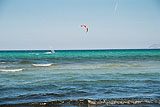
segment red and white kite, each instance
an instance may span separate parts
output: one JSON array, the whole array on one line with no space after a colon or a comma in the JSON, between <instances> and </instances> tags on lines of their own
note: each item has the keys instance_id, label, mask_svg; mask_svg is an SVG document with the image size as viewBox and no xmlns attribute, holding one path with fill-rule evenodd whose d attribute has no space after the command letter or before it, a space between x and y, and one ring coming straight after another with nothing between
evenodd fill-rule
<instances>
[{"instance_id":1,"label":"red and white kite","mask_svg":"<svg viewBox=\"0 0 160 107\"><path fill-rule=\"evenodd\" d=\"M82 25L80 26L86 30L86 32L88 32L88 27L86 25Z\"/></svg>"}]
</instances>

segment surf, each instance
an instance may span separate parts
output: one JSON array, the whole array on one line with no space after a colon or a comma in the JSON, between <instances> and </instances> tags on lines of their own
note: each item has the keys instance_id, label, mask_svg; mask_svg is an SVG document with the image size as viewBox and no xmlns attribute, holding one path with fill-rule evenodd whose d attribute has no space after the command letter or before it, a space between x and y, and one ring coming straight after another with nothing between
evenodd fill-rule
<instances>
[{"instance_id":1,"label":"surf","mask_svg":"<svg viewBox=\"0 0 160 107\"><path fill-rule=\"evenodd\" d=\"M32 64L32 66L39 67L48 67L52 65L52 63L48 64Z\"/></svg>"},{"instance_id":2,"label":"surf","mask_svg":"<svg viewBox=\"0 0 160 107\"><path fill-rule=\"evenodd\" d=\"M0 71L5 72L18 72L24 70L22 69L1 69Z\"/></svg>"}]
</instances>

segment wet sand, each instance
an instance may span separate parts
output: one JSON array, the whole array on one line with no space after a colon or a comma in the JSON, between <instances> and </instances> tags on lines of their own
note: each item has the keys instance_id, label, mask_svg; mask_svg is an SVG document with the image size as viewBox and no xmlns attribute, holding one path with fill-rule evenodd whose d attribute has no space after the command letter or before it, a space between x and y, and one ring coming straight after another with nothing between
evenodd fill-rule
<instances>
[{"instance_id":1,"label":"wet sand","mask_svg":"<svg viewBox=\"0 0 160 107\"><path fill-rule=\"evenodd\" d=\"M63 107L73 106L76 107L98 107L96 106L101 107L127 107L134 106L143 107L141 106L150 107L160 107L160 101L143 101L129 100L125 101L121 100L95 100L85 99L81 99L79 100L66 100L58 101L44 102L30 103L14 104L6 104L0 105L0 106L5 107L33 107L42 106L49 107L47 106L60 107L58 106Z\"/></svg>"}]
</instances>

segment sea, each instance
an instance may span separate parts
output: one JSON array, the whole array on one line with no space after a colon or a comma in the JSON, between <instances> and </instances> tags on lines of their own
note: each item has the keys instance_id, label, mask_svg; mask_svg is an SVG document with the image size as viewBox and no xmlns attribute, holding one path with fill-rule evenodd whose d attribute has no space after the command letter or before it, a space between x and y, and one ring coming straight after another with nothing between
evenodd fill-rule
<instances>
[{"instance_id":1,"label":"sea","mask_svg":"<svg viewBox=\"0 0 160 107\"><path fill-rule=\"evenodd\" d=\"M77 106L89 105L96 106L103 106L118 105L123 107L130 105L139 105L160 106L160 49L111 49L105 50L55 50L55 54L48 50L0 50L0 106L7 105L9 106L14 105L37 105L35 104L43 105L47 105L72 106L76 107Z\"/></svg>"}]
</instances>

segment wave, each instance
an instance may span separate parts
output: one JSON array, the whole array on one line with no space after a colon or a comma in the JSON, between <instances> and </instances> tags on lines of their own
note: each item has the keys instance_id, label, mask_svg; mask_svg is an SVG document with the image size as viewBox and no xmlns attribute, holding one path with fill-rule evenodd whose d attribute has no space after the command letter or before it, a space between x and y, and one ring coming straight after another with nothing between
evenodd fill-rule
<instances>
[{"instance_id":1,"label":"wave","mask_svg":"<svg viewBox=\"0 0 160 107\"><path fill-rule=\"evenodd\" d=\"M137 64L86 64L72 65L68 65L64 64L63 67L56 67L53 69L66 70L92 70L107 69L111 69L126 68L138 68L143 67L141 65ZM63 64L58 64L61 65Z\"/></svg>"},{"instance_id":2,"label":"wave","mask_svg":"<svg viewBox=\"0 0 160 107\"><path fill-rule=\"evenodd\" d=\"M2 61L4 62L0 62L0 63L4 64L2 63L8 63L6 62Z\"/></svg>"},{"instance_id":3,"label":"wave","mask_svg":"<svg viewBox=\"0 0 160 107\"><path fill-rule=\"evenodd\" d=\"M52 63L48 64L32 64L33 66L40 67L47 67L52 65Z\"/></svg>"},{"instance_id":4,"label":"wave","mask_svg":"<svg viewBox=\"0 0 160 107\"><path fill-rule=\"evenodd\" d=\"M11 66L0 66L0 68L9 68Z\"/></svg>"},{"instance_id":5,"label":"wave","mask_svg":"<svg viewBox=\"0 0 160 107\"><path fill-rule=\"evenodd\" d=\"M45 54L52 54L52 52L45 52Z\"/></svg>"},{"instance_id":6,"label":"wave","mask_svg":"<svg viewBox=\"0 0 160 107\"><path fill-rule=\"evenodd\" d=\"M138 64L133 63L131 64L113 64L101 65L101 67L108 68L115 68L128 67L142 67L142 66Z\"/></svg>"},{"instance_id":7,"label":"wave","mask_svg":"<svg viewBox=\"0 0 160 107\"><path fill-rule=\"evenodd\" d=\"M39 55L39 53L28 53L31 55Z\"/></svg>"},{"instance_id":8,"label":"wave","mask_svg":"<svg viewBox=\"0 0 160 107\"><path fill-rule=\"evenodd\" d=\"M24 70L22 69L1 69L0 71L5 72L16 72Z\"/></svg>"},{"instance_id":9,"label":"wave","mask_svg":"<svg viewBox=\"0 0 160 107\"><path fill-rule=\"evenodd\" d=\"M160 100L153 100L147 99L143 100L139 99L131 99L133 98L129 99L131 98L127 99L124 98L120 99L116 99L100 100L85 99L71 100L61 100L46 102L35 102L29 103L13 104L4 104L1 106L100 106L104 105L102 106L109 105L134 105L139 106L137 105L145 106L150 105L151 107L154 106L160 106Z\"/></svg>"}]
</instances>

